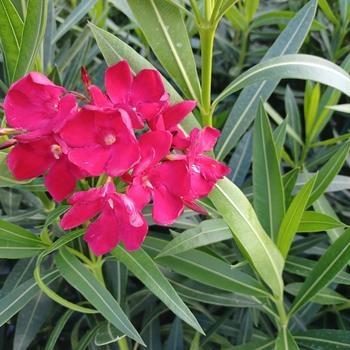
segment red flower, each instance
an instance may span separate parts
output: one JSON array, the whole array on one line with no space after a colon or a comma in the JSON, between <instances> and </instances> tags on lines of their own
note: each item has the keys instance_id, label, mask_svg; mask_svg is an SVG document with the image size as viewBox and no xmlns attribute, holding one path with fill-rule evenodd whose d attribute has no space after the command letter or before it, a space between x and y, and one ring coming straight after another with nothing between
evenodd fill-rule
<instances>
[{"instance_id":1,"label":"red flower","mask_svg":"<svg viewBox=\"0 0 350 350\"><path fill-rule=\"evenodd\" d=\"M68 157L70 161L82 169L86 170L91 176L99 176L105 172L110 176L119 176L128 171L139 159L139 150L138 143L133 132L128 114L124 110L106 111L97 111L82 109L75 118L71 120L65 125L60 134L63 139L68 145Z\"/></svg>"},{"instance_id":2,"label":"red flower","mask_svg":"<svg viewBox=\"0 0 350 350\"><path fill-rule=\"evenodd\" d=\"M97 255L101 255L108 252L118 245L122 240L127 250L135 250L139 248L143 242L148 231L148 226L146 221L130 195L116 193L115 187L113 183L109 182L105 186L74 194L67 202L73 206L64 216L61 222L62 228L66 230L78 226L100 214L96 220L89 225L84 237L92 250Z\"/></svg>"},{"instance_id":3,"label":"red flower","mask_svg":"<svg viewBox=\"0 0 350 350\"><path fill-rule=\"evenodd\" d=\"M182 197L189 192L189 182L187 166L185 161L181 160L159 162L170 153L170 148L172 140L171 133L164 131L151 131L141 136L139 142L141 153L141 157L140 161L134 169L130 177L128 176L131 183L127 193L132 195L139 208L143 208L150 200L151 196L153 200L153 209L152 214L154 221L160 224L170 224L176 220L182 212L184 208Z\"/></svg>"},{"instance_id":4,"label":"red flower","mask_svg":"<svg viewBox=\"0 0 350 350\"><path fill-rule=\"evenodd\" d=\"M203 130L193 129L189 137L189 145L185 155L174 155L173 159L185 159L187 163L190 175L191 191L187 198L190 200L206 197L213 188L217 181L222 178L230 172L230 168L203 153L212 151L220 134L219 130L211 127L207 127Z\"/></svg>"},{"instance_id":5,"label":"red flower","mask_svg":"<svg viewBox=\"0 0 350 350\"><path fill-rule=\"evenodd\" d=\"M162 110L168 100L168 96L166 92L160 75L156 70L146 69L141 71L134 78L127 61L122 61L106 69L105 77L105 85L108 97L96 85L91 85L87 87L92 98L92 105L86 107L102 110L111 110L121 108L127 111L131 119L133 127L139 129L143 129L144 125L144 120L148 120L152 118Z\"/></svg>"},{"instance_id":6,"label":"red flower","mask_svg":"<svg viewBox=\"0 0 350 350\"><path fill-rule=\"evenodd\" d=\"M152 130L167 130L171 132L173 136L173 141L172 143L175 149L180 150L186 149L189 145L189 141L186 136L182 130L179 126L179 123L196 107L196 101L186 101L173 105L169 105L160 113L159 113L149 120L148 123Z\"/></svg>"},{"instance_id":7,"label":"red flower","mask_svg":"<svg viewBox=\"0 0 350 350\"><path fill-rule=\"evenodd\" d=\"M11 86L6 96L4 103L4 107L7 123L10 127L23 129L29 131L23 138L27 139L40 137L42 135L47 135L58 131L62 127L66 120L74 116L78 108L74 96L70 94L62 96L66 91L63 87L56 85L45 76L36 72L32 72L16 82Z\"/></svg>"},{"instance_id":8,"label":"red flower","mask_svg":"<svg viewBox=\"0 0 350 350\"><path fill-rule=\"evenodd\" d=\"M9 168L17 180L22 180L31 179L45 174L45 184L49 192L56 201L61 201L74 191L76 186L76 180L83 178L86 174L68 160L67 156L64 152L64 147L62 147L62 141L56 136L51 135L49 136L44 136L37 140L33 140L26 142L18 142L10 152L7 160Z\"/></svg>"}]
</instances>

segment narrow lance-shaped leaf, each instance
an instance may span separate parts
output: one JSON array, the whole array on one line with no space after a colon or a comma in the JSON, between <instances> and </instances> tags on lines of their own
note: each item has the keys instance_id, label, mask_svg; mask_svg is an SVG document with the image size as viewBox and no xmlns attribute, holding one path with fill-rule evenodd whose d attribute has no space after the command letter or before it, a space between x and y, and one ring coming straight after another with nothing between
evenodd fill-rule
<instances>
[{"instance_id":1,"label":"narrow lance-shaped leaf","mask_svg":"<svg viewBox=\"0 0 350 350\"><path fill-rule=\"evenodd\" d=\"M310 273L299 292L294 301L288 314L294 314L302 306L318 293L321 289L328 285L345 266L350 261L350 229L347 229L327 250Z\"/></svg>"},{"instance_id":2,"label":"narrow lance-shaped leaf","mask_svg":"<svg viewBox=\"0 0 350 350\"><path fill-rule=\"evenodd\" d=\"M346 330L326 329L313 329L299 334L295 336L296 341L301 345L311 349L334 350L345 350L349 349L350 339L350 331Z\"/></svg>"},{"instance_id":3,"label":"narrow lance-shaped leaf","mask_svg":"<svg viewBox=\"0 0 350 350\"><path fill-rule=\"evenodd\" d=\"M150 256L141 248L134 252L128 252L119 246L111 252L120 261L140 280L144 283L146 287L150 290L161 300L178 316L191 326L202 333L204 332L195 317L182 300L168 281L161 272Z\"/></svg>"},{"instance_id":4,"label":"narrow lance-shaped leaf","mask_svg":"<svg viewBox=\"0 0 350 350\"><path fill-rule=\"evenodd\" d=\"M291 203L281 224L280 231L279 229L277 244L283 256L286 257L291 246L294 238L297 231L311 194L314 187L317 179L317 175L316 175L306 184L305 184L298 194L295 197Z\"/></svg>"},{"instance_id":5,"label":"narrow lance-shaped leaf","mask_svg":"<svg viewBox=\"0 0 350 350\"><path fill-rule=\"evenodd\" d=\"M341 94L338 90L328 87L323 94L320 100L315 126L312 131L310 138L312 142L315 138L323 129L327 124L333 114L332 110L326 107L332 105L337 104L341 96ZM349 72L350 68L350 54L348 54L342 62L341 66L345 71Z\"/></svg>"},{"instance_id":6,"label":"narrow lance-shaped leaf","mask_svg":"<svg viewBox=\"0 0 350 350\"><path fill-rule=\"evenodd\" d=\"M215 219L211 220L207 220L202 222L195 228L186 230L180 234L167 244L162 252L158 256L158 257L177 254L196 248L229 239L232 239L232 234L229 228L225 222L221 219Z\"/></svg>"},{"instance_id":7,"label":"narrow lance-shaped leaf","mask_svg":"<svg viewBox=\"0 0 350 350\"><path fill-rule=\"evenodd\" d=\"M146 1L134 0L127 0L139 24L155 54L159 60L187 97L200 101L201 92L194 59L186 28L180 10L175 6L163 0L150 0Z\"/></svg>"},{"instance_id":8,"label":"narrow lance-shaped leaf","mask_svg":"<svg viewBox=\"0 0 350 350\"><path fill-rule=\"evenodd\" d=\"M285 141L287 132L288 118L286 118L273 132L273 137L276 148L276 151L278 160L280 160L282 154L283 148Z\"/></svg>"},{"instance_id":9,"label":"narrow lance-shaped leaf","mask_svg":"<svg viewBox=\"0 0 350 350\"><path fill-rule=\"evenodd\" d=\"M10 318L16 314L26 305L33 299L40 289L39 288L35 280L33 278L21 284L4 297L0 299L0 326L7 322ZM51 283L59 277L59 273L55 270L53 271L51 270L44 275L43 279L47 285Z\"/></svg>"},{"instance_id":10,"label":"narrow lance-shaped leaf","mask_svg":"<svg viewBox=\"0 0 350 350\"><path fill-rule=\"evenodd\" d=\"M283 290L282 273L284 261L277 247L263 229L251 205L248 200L240 190L231 182L227 178L218 183L214 190L210 193L210 198L229 226L235 239L238 243L240 247L244 247L244 252L255 269L264 281L272 290L274 294L281 295Z\"/></svg>"},{"instance_id":11,"label":"narrow lance-shaped leaf","mask_svg":"<svg viewBox=\"0 0 350 350\"><path fill-rule=\"evenodd\" d=\"M222 136L219 141L216 150L217 157L222 160L238 142L248 128L255 117L260 99L267 100L278 85L279 80L273 81L264 81L255 85L245 88L239 96L232 109L222 132ZM277 56L296 53L300 48L309 30L315 15L318 1L314 0L309 2L297 13L264 56L262 62Z\"/></svg>"},{"instance_id":12,"label":"narrow lance-shaped leaf","mask_svg":"<svg viewBox=\"0 0 350 350\"><path fill-rule=\"evenodd\" d=\"M231 94L249 85L266 80L281 79L291 79L312 80L330 86L339 90L350 97L350 77L347 72L335 64L325 59L312 55L296 54L294 55L287 55L266 61L255 66L242 74L237 78L218 96L214 102L214 106Z\"/></svg>"},{"instance_id":13,"label":"narrow lance-shaped leaf","mask_svg":"<svg viewBox=\"0 0 350 350\"><path fill-rule=\"evenodd\" d=\"M314 203L326 190L331 183L334 178L340 171L349 153L350 147L350 142L348 141L334 154L320 170L312 193L310 197L308 202L308 206Z\"/></svg>"},{"instance_id":14,"label":"narrow lance-shaped leaf","mask_svg":"<svg viewBox=\"0 0 350 350\"><path fill-rule=\"evenodd\" d=\"M310 300L311 302L323 305L327 305L340 304L348 303L350 300L343 296L339 293L332 289L326 287L321 290ZM285 291L290 294L296 296L302 286L302 283L295 282L297 283L292 283L285 286Z\"/></svg>"},{"instance_id":15,"label":"narrow lance-shaped leaf","mask_svg":"<svg viewBox=\"0 0 350 350\"><path fill-rule=\"evenodd\" d=\"M18 57L20 47L21 39L23 28L23 22L14 5L11 0L0 0L0 39L2 48L2 52L4 56L5 60L5 65L7 73L8 80L10 81L14 73L16 64Z\"/></svg>"},{"instance_id":16,"label":"narrow lance-shaped leaf","mask_svg":"<svg viewBox=\"0 0 350 350\"><path fill-rule=\"evenodd\" d=\"M290 125L297 135L301 137L301 126L300 115L297 103L293 92L288 85L285 94L285 106L286 112L288 116ZM300 152L300 146L297 141L293 138L289 136L289 144L290 142L293 158L295 162L299 160Z\"/></svg>"},{"instance_id":17,"label":"narrow lance-shaped leaf","mask_svg":"<svg viewBox=\"0 0 350 350\"><path fill-rule=\"evenodd\" d=\"M303 258L294 256L289 256L286 262L285 267L286 271L300 276L307 277L314 268L317 262L313 260ZM334 279L333 282L339 284L350 285L350 274L343 271L340 271Z\"/></svg>"},{"instance_id":18,"label":"narrow lance-shaped leaf","mask_svg":"<svg viewBox=\"0 0 350 350\"><path fill-rule=\"evenodd\" d=\"M47 247L39 238L29 231L28 231L17 225L0 220L0 258L14 259L30 257L35 256L39 254Z\"/></svg>"},{"instance_id":19,"label":"narrow lance-shaped leaf","mask_svg":"<svg viewBox=\"0 0 350 350\"><path fill-rule=\"evenodd\" d=\"M263 104L261 102L258 112L254 127L253 148L253 191L254 207L258 217L264 229L271 237L273 241L276 241L279 228L285 212L285 201L279 162L270 124L269 123Z\"/></svg>"},{"instance_id":20,"label":"narrow lance-shaped leaf","mask_svg":"<svg viewBox=\"0 0 350 350\"><path fill-rule=\"evenodd\" d=\"M157 258L157 262L161 265L169 268L180 274L207 285L223 290L261 297L269 294L259 282L247 274L235 269L225 262L204 252L193 250L194 251L182 253L178 255L161 257ZM144 242L144 249L153 257L157 256L161 250L166 246L166 241L150 237Z\"/></svg>"},{"instance_id":21,"label":"narrow lance-shaped leaf","mask_svg":"<svg viewBox=\"0 0 350 350\"><path fill-rule=\"evenodd\" d=\"M56 42L76 24L86 15L95 4L97 0L86 0L81 2L80 3L75 9L73 9L70 13L70 14L66 17L64 21L58 28L54 38L53 37L52 44Z\"/></svg>"},{"instance_id":22,"label":"narrow lance-shaped leaf","mask_svg":"<svg viewBox=\"0 0 350 350\"><path fill-rule=\"evenodd\" d=\"M12 81L15 81L30 71L38 54L40 46L44 37L47 19L48 3L47 1L37 0L29 0L27 6L26 17L24 22L23 33L21 39L20 49L15 69L13 74Z\"/></svg>"},{"instance_id":23,"label":"narrow lance-shaped leaf","mask_svg":"<svg viewBox=\"0 0 350 350\"><path fill-rule=\"evenodd\" d=\"M231 179L230 180L240 187L243 183L248 173L251 164L252 158L252 131L250 130L244 135L234 151L228 164L231 169L231 173L227 176Z\"/></svg>"},{"instance_id":24,"label":"narrow lance-shaped leaf","mask_svg":"<svg viewBox=\"0 0 350 350\"><path fill-rule=\"evenodd\" d=\"M294 190L298 177L299 173L299 169L298 168L294 168L283 176L283 183L285 198L286 203L286 207L289 207L289 205L292 199L292 194Z\"/></svg>"},{"instance_id":25,"label":"narrow lance-shaped leaf","mask_svg":"<svg viewBox=\"0 0 350 350\"><path fill-rule=\"evenodd\" d=\"M74 311L72 310L67 310L59 319L56 323L56 324L50 334L50 336L45 346L45 350L54 350L55 347L61 333L64 327L69 320L72 315L73 315Z\"/></svg>"},{"instance_id":26,"label":"narrow lance-shaped leaf","mask_svg":"<svg viewBox=\"0 0 350 350\"><path fill-rule=\"evenodd\" d=\"M62 276L90 302L101 314L117 328L123 332L129 337L133 339L139 343L144 344L140 336L119 305L107 289L106 289L101 285L87 268L75 257L71 254L65 248L61 248L55 258L55 262Z\"/></svg>"},{"instance_id":27,"label":"narrow lance-shaped leaf","mask_svg":"<svg viewBox=\"0 0 350 350\"><path fill-rule=\"evenodd\" d=\"M322 213L310 211L305 211L301 219L297 232L319 232L337 228L345 227L346 225L341 222L335 218L331 216Z\"/></svg>"}]
</instances>

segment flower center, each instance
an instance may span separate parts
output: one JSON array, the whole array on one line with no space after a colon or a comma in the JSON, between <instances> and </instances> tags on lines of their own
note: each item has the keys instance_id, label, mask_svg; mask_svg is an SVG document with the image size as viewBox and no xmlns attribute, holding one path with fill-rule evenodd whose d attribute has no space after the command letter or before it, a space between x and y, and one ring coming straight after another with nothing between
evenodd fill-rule
<instances>
[{"instance_id":1,"label":"flower center","mask_svg":"<svg viewBox=\"0 0 350 350\"><path fill-rule=\"evenodd\" d=\"M58 144L54 144L52 145L51 146L51 151L54 157L54 158L58 160L62 154L63 152L62 153L62 149Z\"/></svg>"},{"instance_id":2,"label":"flower center","mask_svg":"<svg viewBox=\"0 0 350 350\"><path fill-rule=\"evenodd\" d=\"M116 136L112 134L108 134L104 137L104 141L107 146L113 145L116 141Z\"/></svg>"}]
</instances>

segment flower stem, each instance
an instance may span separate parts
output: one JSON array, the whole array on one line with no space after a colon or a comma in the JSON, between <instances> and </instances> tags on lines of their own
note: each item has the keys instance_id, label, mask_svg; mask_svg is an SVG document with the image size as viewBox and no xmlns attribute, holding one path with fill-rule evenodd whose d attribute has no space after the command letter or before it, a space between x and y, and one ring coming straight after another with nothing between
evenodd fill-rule
<instances>
[{"instance_id":1,"label":"flower stem","mask_svg":"<svg viewBox=\"0 0 350 350\"><path fill-rule=\"evenodd\" d=\"M213 51L215 32L215 28L207 22L207 26L203 24L199 30L201 42L201 48L202 70L202 110L203 108L202 117L202 122L203 126L212 126L211 96L212 74L212 63Z\"/></svg>"}]
</instances>

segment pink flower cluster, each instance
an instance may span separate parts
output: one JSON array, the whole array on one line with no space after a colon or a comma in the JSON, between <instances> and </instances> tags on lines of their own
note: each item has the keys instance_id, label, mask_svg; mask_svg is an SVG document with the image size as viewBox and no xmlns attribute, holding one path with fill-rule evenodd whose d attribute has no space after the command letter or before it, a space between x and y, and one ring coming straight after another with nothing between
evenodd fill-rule
<instances>
[{"instance_id":1,"label":"pink flower cluster","mask_svg":"<svg viewBox=\"0 0 350 350\"><path fill-rule=\"evenodd\" d=\"M7 123L14 136L7 142L7 146L13 146L8 156L8 167L18 181L43 176L47 190L56 201L62 201L75 191L77 180L104 175L107 179L102 186L75 193L67 200L71 207L60 222L63 229L69 229L79 226L97 216L96 220L89 224L84 238L96 255L107 253L122 240L127 250L139 249L148 231L148 226L142 212L146 205L153 202L152 215L156 224L172 224L187 207L204 214L204 210L195 201L207 196L217 181L229 172L229 168L204 154L213 149L220 132L210 126L202 130L194 129L187 138L178 123L195 108L195 101L187 101L172 105L166 92L159 73L154 70L143 70L134 77L127 62L122 61L106 70L105 76L106 93L91 83L87 73L83 69L83 83L90 98L83 98L80 94L66 91L63 87L56 85L40 73L33 72L12 85L4 101L4 108ZM80 107L76 101L78 97L86 103Z\"/></svg>"}]
</instances>

